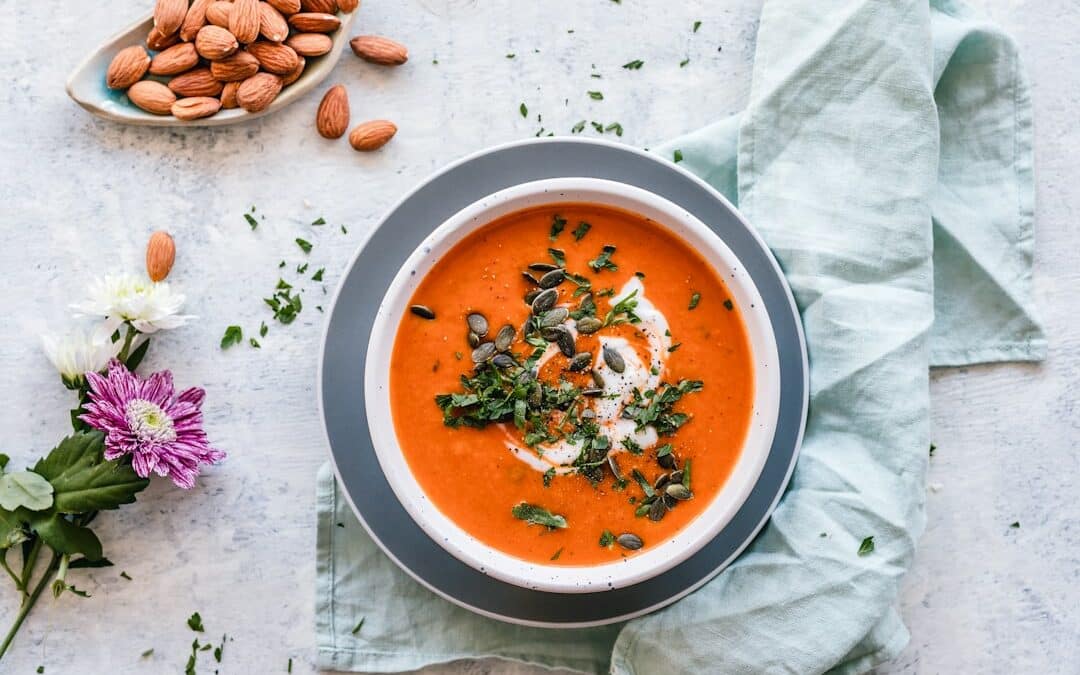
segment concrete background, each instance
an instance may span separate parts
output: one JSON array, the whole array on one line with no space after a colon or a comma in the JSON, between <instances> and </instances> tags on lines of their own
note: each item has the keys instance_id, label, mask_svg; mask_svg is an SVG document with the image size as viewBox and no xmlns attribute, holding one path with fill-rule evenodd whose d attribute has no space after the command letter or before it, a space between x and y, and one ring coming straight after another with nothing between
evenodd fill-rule
<instances>
[{"instance_id":1,"label":"concrete background","mask_svg":"<svg viewBox=\"0 0 1080 675\"><path fill-rule=\"evenodd\" d=\"M542 127L565 135L579 119L622 123L625 143L645 147L742 109L748 93L759 0L685 1L521 0L372 0L364 6L354 31L394 36L411 47L411 62L399 69L380 69L345 54L323 88L269 119L217 130L138 129L98 121L66 99L65 76L97 43L149 10L150 0L99 0L92 11L56 0L28 3L0 0L0 80L4 105L0 118L0 277L9 318L0 323L0 427L7 433L1 448L17 466L31 462L67 431L68 396L39 350L39 333L66 323L66 308L93 274L110 269L140 270L144 241L152 229L170 229L180 246L172 282L186 293L199 322L155 341L146 368L172 367L179 386L205 385L207 430L230 457L188 494L158 482L132 506L102 516L95 526L115 567L71 574L94 598L43 599L0 668L4 673L139 673L182 672L192 636L184 619L199 610L210 636L229 634L221 673L266 673L313 670L314 475L326 456L313 391L321 322L321 284L304 281L306 308L292 326L273 325L261 348L217 348L225 326L239 323L249 335L270 315L262 303L281 274L291 281L300 262L324 268L330 289L378 216L416 182L451 160L491 144L531 136ZM927 531L899 603L913 636L908 649L881 673L1074 673L1080 670L1080 540L1074 484L1079 469L1080 325L1076 296L1080 167L1078 114L1080 15L1074 0L977 0L1022 46L1034 86L1038 189L1037 291L1051 346L1047 363L947 370L933 375L935 456L931 463ZM385 116L400 125L399 135L381 152L365 156L315 135L312 118L323 89L340 81L350 90L354 121ZM524 674L530 670L497 663L463 663L430 672ZM15 594L0 588L0 624L14 615ZM261 226L253 232L242 217L254 204ZM299 235L315 243L307 257L292 242ZM639 57L647 66L631 73L619 66ZM606 99L592 102L585 91L602 90ZM523 100L531 112L527 121L517 111ZM331 226L308 225L322 215Z\"/></svg>"}]
</instances>

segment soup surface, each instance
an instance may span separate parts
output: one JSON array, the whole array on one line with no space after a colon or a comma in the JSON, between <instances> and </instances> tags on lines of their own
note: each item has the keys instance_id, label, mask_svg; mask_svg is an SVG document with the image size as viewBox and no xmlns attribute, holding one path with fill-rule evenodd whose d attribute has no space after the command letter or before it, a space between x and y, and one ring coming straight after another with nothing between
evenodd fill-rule
<instances>
[{"instance_id":1,"label":"soup surface","mask_svg":"<svg viewBox=\"0 0 1080 675\"><path fill-rule=\"evenodd\" d=\"M739 312L717 272L679 237L640 215L596 204L566 203L515 211L481 228L453 247L422 280L397 331L391 363L390 398L397 439L414 475L432 502L462 529L488 545L522 559L556 565L590 565L614 561L664 541L699 515L722 487L738 459L749 424L754 391L752 354Z\"/></svg>"}]
</instances>

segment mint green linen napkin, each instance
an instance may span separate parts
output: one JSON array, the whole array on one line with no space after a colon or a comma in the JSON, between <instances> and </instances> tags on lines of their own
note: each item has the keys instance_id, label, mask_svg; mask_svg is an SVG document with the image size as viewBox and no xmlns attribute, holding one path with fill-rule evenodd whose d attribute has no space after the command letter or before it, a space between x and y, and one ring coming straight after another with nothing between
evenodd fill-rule
<instances>
[{"instance_id":1,"label":"mint green linen napkin","mask_svg":"<svg viewBox=\"0 0 1080 675\"><path fill-rule=\"evenodd\" d=\"M750 104L744 114L675 140L656 152L682 151L683 164L730 197L763 234L789 279L803 317L811 364L810 413L802 453L789 489L766 528L747 551L711 583L668 609L614 627L561 631L516 627L475 616L429 593L397 569L368 538L350 511L327 466L318 477L317 626L320 668L359 671L400 671L462 658L494 657L593 673L659 673L862 672L898 654L909 637L894 607L899 580L908 568L924 521L924 485L929 437L928 366L1041 358L1046 345L1032 312L1031 279L1033 200L1030 100L1014 44L961 3L947 0L766 0L760 24ZM873 535L874 552L858 556L861 540ZM361 631L352 634L359 617L366 617Z\"/></svg>"}]
</instances>

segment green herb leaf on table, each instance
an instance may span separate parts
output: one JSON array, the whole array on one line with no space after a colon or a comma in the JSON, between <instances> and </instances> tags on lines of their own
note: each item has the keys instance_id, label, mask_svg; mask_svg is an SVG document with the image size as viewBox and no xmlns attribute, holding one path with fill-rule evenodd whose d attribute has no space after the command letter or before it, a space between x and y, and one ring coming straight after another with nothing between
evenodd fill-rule
<instances>
[{"instance_id":1,"label":"green herb leaf on table","mask_svg":"<svg viewBox=\"0 0 1080 675\"><path fill-rule=\"evenodd\" d=\"M868 536L863 539L858 549L858 556L866 556L875 551L874 536Z\"/></svg>"},{"instance_id":2,"label":"green herb leaf on table","mask_svg":"<svg viewBox=\"0 0 1080 675\"><path fill-rule=\"evenodd\" d=\"M690 60L690 57L686 57L679 63L679 67L682 68L689 64Z\"/></svg>"},{"instance_id":3,"label":"green herb leaf on table","mask_svg":"<svg viewBox=\"0 0 1080 675\"><path fill-rule=\"evenodd\" d=\"M643 66L644 62L638 58L627 63L622 66L624 69L633 70L639 70Z\"/></svg>"},{"instance_id":4,"label":"green herb leaf on table","mask_svg":"<svg viewBox=\"0 0 1080 675\"><path fill-rule=\"evenodd\" d=\"M575 134L583 131L586 125L586 120L582 120L573 125L571 132Z\"/></svg>"},{"instance_id":5,"label":"green herb leaf on table","mask_svg":"<svg viewBox=\"0 0 1080 675\"><path fill-rule=\"evenodd\" d=\"M154 653L154 649L150 648L141 653L141 658L147 658L151 657Z\"/></svg>"},{"instance_id":6,"label":"green herb leaf on table","mask_svg":"<svg viewBox=\"0 0 1080 675\"><path fill-rule=\"evenodd\" d=\"M312 226L321 226L326 224L326 222L324 218L320 216L320 217L313 221L311 223Z\"/></svg>"},{"instance_id":7,"label":"green herb leaf on table","mask_svg":"<svg viewBox=\"0 0 1080 675\"><path fill-rule=\"evenodd\" d=\"M519 112L523 118L528 118L528 109L525 103L523 101L519 107Z\"/></svg>"},{"instance_id":8,"label":"green herb leaf on table","mask_svg":"<svg viewBox=\"0 0 1080 675\"><path fill-rule=\"evenodd\" d=\"M39 511L49 508L53 503L53 486L42 476L36 473L24 470L0 475L0 506L9 511L14 511L21 507L25 508L31 511Z\"/></svg>"},{"instance_id":9,"label":"green herb leaf on table","mask_svg":"<svg viewBox=\"0 0 1080 675\"><path fill-rule=\"evenodd\" d=\"M201 616L199 612L194 612L187 620L187 624L190 629L196 632L204 632L204 628Z\"/></svg>"},{"instance_id":10,"label":"green herb leaf on table","mask_svg":"<svg viewBox=\"0 0 1080 675\"><path fill-rule=\"evenodd\" d=\"M530 524L540 525L552 529L565 529L567 526L567 521L563 516L554 514L542 507L522 502L513 507L511 511L514 518L524 521Z\"/></svg>"},{"instance_id":11,"label":"green herb leaf on table","mask_svg":"<svg viewBox=\"0 0 1080 675\"><path fill-rule=\"evenodd\" d=\"M226 329L220 342L220 349L226 349L234 345L240 344L243 340L243 336L241 327L237 325L229 325Z\"/></svg>"},{"instance_id":12,"label":"green herb leaf on table","mask_svg":"<svg viewBox=\"0 0 1080 675\"><path fill-rule=\"evenodd\" d=\"M351 632L352 635L357 635L363 627L366 617L361 617L359 621L356 625Z\"/></svg>"},{"instance_id":13,"label":"green herb leaf on table","mask_svg":"<svg viewBox=\"0 0 1080 675\"><path fill-rule=\"evenodd\" d=\"M244 217L252 230L255 230L258 226L258 221L249 213L245 213Z\"/></svg>"},{"instance_id":14,"label":"green herb leaf on table","mask_svg":"<svg viewBox=\"0 0 1080 675\"><path fill-rule=\"evenodd\" d=\"M683 161L683 154L681 149L676 149L673 154L673 159L674 163L678 163Z\"/></svg>"},{"instance_id":15,"label":"green herb leaf on table","mask_svg":"<svg viewBox=\"0 0 1080 675\"><path fill-rule=\"evenodd\" d=\"M313 247L311 243L301 238L296 238L295 241L299 247L305 254L309 254Z\"/></svg>"},{"instance_id":16,"label":"green herb leaf on table","mask_svg":"<svg viewBox=\"0 0 1080 675\"><path fill-rule=\"evenodd\" d=\"M698 20L693 22L693 27L692 32L697 33L702 24L702 21Z\"/></svg>"},{"instance_id":17,"label":"green herb leaf on table","mask_svg":"<svg viewBox=\"0 0 1080 675\"><path fill-rule=\"evenodd\" d=\"M594 100L603 100L604 98L602 92L598 91L587 91L589 97Z\"/></svg>"}]
</instances>

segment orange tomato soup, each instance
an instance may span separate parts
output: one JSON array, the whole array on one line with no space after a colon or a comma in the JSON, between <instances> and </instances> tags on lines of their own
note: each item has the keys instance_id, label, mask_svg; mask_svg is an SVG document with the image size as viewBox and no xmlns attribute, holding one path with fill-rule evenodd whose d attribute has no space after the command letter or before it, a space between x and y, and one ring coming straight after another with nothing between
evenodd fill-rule
<instances>
[{"instance_id":1,"label":"orange tomato soup","mask_svg":"<svg viewBox=\"0 0 1080 675\"><path fill-rule=\"evenodd\" d=\"M522 210L500 218L468 236L445 255L424 278L410 302L424 307L405 314L398 328L391 363L390 398L397 439L415 477L432 502L450 519L478 540L520 559L554 565L591 565L614 561L661 543L696 518L721 489L737 461L750 423L754 390L752 353L740 315L722 279L685 241L642 216L606 206L584 203L565 203ZM540 290L523 272L538 280L556 266L575 277L557 284L555 304L576 314L542 334L530 303ZM473 363L474 345L493 341L504 324L514 327L514 338L504 358ZM573 340L572 354L591 354L591 360L576 373L559 346L565 329ZM504 389L478 396L462 383L482 376L484 383L503 382ZM467 316L480 313L488 325L484 336L471 336ZM651 407L660 414L650 425L650 407L670 389L675 402ZM601 343L609 345L623 363L621 374L609 362ZM613 308L635 288L637 308ZM559 520L534 520L532 506ZM581 312L587 293L596 310ZM481 360L499 351L480 346ZM629 441L616 437L632 426ZM502 411L500 420L478 419ZM589 452L570 457L588 442ZM547 317L552 324L563 315L561 311ZM652 486L666 474L668 485ZM652 487L652 503L641 479ZM604 246L615 247L604 261ZM533 329L527 342L522 328Z\"/></svg>"}]
</instances>

